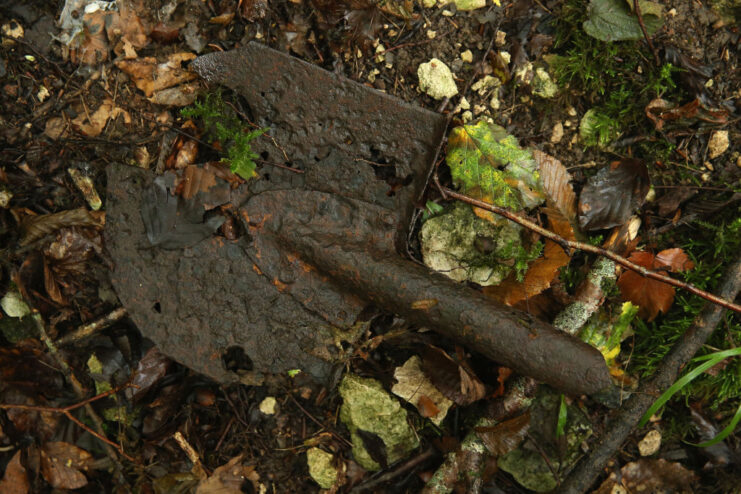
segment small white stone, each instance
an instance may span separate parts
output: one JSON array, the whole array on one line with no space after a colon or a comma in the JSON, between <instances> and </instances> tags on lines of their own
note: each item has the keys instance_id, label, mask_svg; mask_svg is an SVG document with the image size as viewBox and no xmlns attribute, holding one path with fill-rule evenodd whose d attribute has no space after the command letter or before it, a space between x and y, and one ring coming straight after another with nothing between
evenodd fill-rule
<instances>
[{"instance_id":1,"label":"small white stone","mask_svg":"<svg viewBox=\"0 0 741 494\"><path fill-rule=\"evenodd\" d=\"M560 122L559 122L554 125L552 132L552 135L550 141L555 144L560 142L562 140L564 133L564 128L562 123Z\"/></svg>"},{"instance_id":2,"label":"small white stone","mask_svg":"<svg viewBox=\"0 0 741 494\"><path fill-rule=\"evenodd\" d=\"M437 58L433 58L428 62L419 65L417 73L419 80L419 89L435 99L449 98L457 94L458 90L451 71L446 64Z\"/></svg>"},{"instance_id":3,"label":"small white stone","mask_svg":"<svg viewBox=\"0 0 741 494\"><path fill-rule=\"evenodd\" d=\"M563 122L563 125L568 128L570 128L573 124L574 123L570 120L567 120Z\"/></svg>"},{"instance_id":4,"label":"small white stone","mask_svg":"<svg viewBox=\"0 0 741 494\"><path fill-rule=\"evenodd\" d=\"M467 63L472 63L473 59L473 55L470 49L465 51L460 54L461 61L462 60Z\"/></svg>"},{"instance_id":5,"label":"small white stone","mask_svg":"<svg viewBox=\"0 0 741 494\"><path fill-rule=\"evenodd\" d=\"M711 171L712 171L715 169L710 161L705 161L704 164L705 168L706 168Z\"/></svg>"},{"instance_id":6,"label":"small white stone","mask_svg":"<svg viewBox=\"0 0 741 494\"><path fill-rule=\"evenodd\" d=\"M673 17L677 15L677 11L676 8L671 8L667 13L668 16Z\"/></svg>"},{"instance_id":7,"label":"small white stone","mask_svg":"<svg viewBox=\"0 0 741 494\"><path fill-rule=\"evenodd\" d=\"M433 39L435 38L437 34L436 31L432 30L427 30L426 35L428 39Z\"/></svg>"},{"instance_id":8,"label":"small white stone","mask_svg":"<svg viewBox=\"0 0 741 494\"><path fill-rule=\"evenodd\" d=\"M269 396L262 400L262 401L259 405L259 409L263 414L268 415L274 415L277 410L277 400L273 397Z\"/></svg>"},{"instance_id":9,"label":"small white stone","mask_svg":"<svg viewBox=\"0 0 741 494\"><path fill-rule=\"evenodd\" d=\"M453 12L450 11L446 9L442 11L442 15L446 17L452 17L454 15Z\"/></svg>"},{"instance_id":10,"label":"small white stone","mask_svg":"<svg viewBox=\"0 0 741 494\"><path fill-rule=\"evenodd\" d=\"M709 140L708 145L709 158L713 159L721 155L728 149L729 145L729 134L728 130L714 131Z\"/></svg>"},{"instance_id":11,"label":"small white stone","mask_svg":"<svg viewBox=\"0 0 741 494\"><path fill-rule=\"evenodd\" d=\"M641 456L650 456L656 453L659 449L661 445L662 436L659 430L654 429L648 432L644 438L638 443L639 452Z\"/></svg>"},{"instance_id":12,"label":"small white stone","mask_svg":"<svg viewBox=\"0 0 741 494\"><path fill-rule=\"evenodd\" d=\"M398 32L396 30L392 29L388 31L388 33L389 37L393 37L397 36Z\"/></svg>"},{"instance_id":13,"label":"small white stone","mask_svg":"<svg viewBox=\"0 0 741 494\"><path fill-rule=\"evenodd\" d=\"M464 97L462 97L456 109L456 112L462 110L466 110L470 109L470 104L468 100Z\"/></svg>"},{"instance_id":14,"label":"small white stone","mask_svg":"<svg viewBox=\"0 0 741 494\"><path fill-rule=\"evenodd\" d=\"M505 45L506 41L506 32L499 30L496 33L495 42L496 46L501 47Z\"/></svg>"},{"instance_id":15,"label":"small white stone","mask_svg":"<svg viewBox=\"0 0 741 494\"><path fill-rule=\"evenodd\" d=\"M7 292L0 301L0 305L7 315L14 318L21 318L27 316L32 312L23 299L21 295L18 291L13 290Z\"/></svg>"},{"instance_id":16,"label":"small white stone","mask_svg":"<svg viewBox=\"0 0 741 494\"><path fill-rule=\"evenodd\" d=\"M46 101L45 100L51 95L46 87L42 85L39 90L37 94L37 97L40 102Z\"/></svg>"},{"instance_id":17,"label":"small white stone","mask_svg":"<svg viewBox=\"0 0 741 494\"><path fill-rule=\"evenodd\" d=\"M509 52L505 51L501 51L500 50L499 55L506 64L509 64L511 61L511 55Z\"/></svg>"},{"instance_id":18,"label":"small white stone","mask_svg":"<svg viewBox=\"0 0 741 494\"><path fill-rule=\"evenodd\" d=\"M712 87L714 83L713 79L708 79L704 85L704 87L708 88Z\"/></svg>"},{"instance_id":19,"label":"small white stone","mask_svg":"<svg viewBox=\"0 0 741 494\"><path fill-rule=\"evenodd\" d=\"M567 109L567 113L568 115L573 117L577 116L577 112L575 108L573 106L569 106Z\"/></svg>"},{"instance_id":20,"label":"small white stone","mask_svg":"<svg viewBox=\"0 0 741 494\"><path fill-rule=\"evenodd\" d=\"M500 100L499 102L497 91L496 93L495 91L489 103L492 109L497 110L500 108L501 104Z\"/></svg>"},{"instance_id":21,"label":"small white stone","mask_svg":"<svg viewBox=\"0 0 741 494\"><path fill-rule=\"evenodd\" d=\"M464 123L470 122L473 118L473 115L471 111L465 111L462 115L461 117Z\"/></svg>"},{"instance_id":22,"label":"small white stone","mask_svg":"<svg viewBox=\"0 0 741 494\"><path fill-rule=\"evenodd\" d=\"M482 105L475 105L473 109L473 113L476 115L483 113L485 110L486 112L486 106Z\"/></svg>"}]
</instances>

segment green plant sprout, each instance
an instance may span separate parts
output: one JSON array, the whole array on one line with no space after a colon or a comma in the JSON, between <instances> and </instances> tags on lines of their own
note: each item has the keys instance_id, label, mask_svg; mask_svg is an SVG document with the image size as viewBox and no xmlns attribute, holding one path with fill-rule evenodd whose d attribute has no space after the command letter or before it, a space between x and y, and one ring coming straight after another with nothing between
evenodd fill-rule
<instances>
[{"instance_id":1,"label":"green plant sprout","mask_svg":"<svg viewBox=\"0 0 741 494\"><path fill-rule=\"evenodd\" d=\"M560 403L559 407L557 423L556 428L556 438L559 438L564 435L565 431L565 427L567 422L568 412L568 407L567 407L564 394L560 394Z\"/></svg>"},{"instance_id":2,"label":"green plant sprout","mask_svg":"<svg viewBox=\"0 0 741 494\"><path fill-rule=\"evenodd\" d=\"M694 358L693 362L705 361L679 379L662 394L645 413L639 422L638 427L643 427L651 417L655 413L674 396L674 395L707 370L730 357L741 356L741 347L731 349L714 353ZM726 428L714 438L706 442L694 445L700 447L705 447L710 446L719 442L729 435L734 429L741 417L741 404Z\"/></svg>"},{"instance_id":3,"label":"green plant sprout","mask_svg":"<svg viewBox=\"0 0 741 494\"><path fill-rule=\"evenodd\" d=\"M195 102L193 106L181 110L181 115L186 118L201 119L211 142L217 141L221 143L226 152L226 156L220 160L229 164L231 171L246 180L256 177L256 165L255 161L259 156L252 151L250 142L264 133L269 129L265 128L248 131L247 127L239 118L231 108L226 105L222 98L221 92L217 91L206 95L203 99Z\"/></svg>"}]
</instances>

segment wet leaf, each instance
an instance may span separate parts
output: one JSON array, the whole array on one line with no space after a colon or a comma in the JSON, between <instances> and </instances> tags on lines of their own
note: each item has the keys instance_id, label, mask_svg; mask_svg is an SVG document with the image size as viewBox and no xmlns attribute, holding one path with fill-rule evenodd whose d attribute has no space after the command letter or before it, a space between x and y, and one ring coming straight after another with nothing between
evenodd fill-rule
<instances>
[{"instance_id":1,"label":"wet leaf","mask_svg":"<svg viewBox=\"0 0 741 494\"><path fill-rule=\"evenodd\" d=\"M411 356L404 364L394 370L394 377L397 381L390 390L396 395L416 406L422 416L431 419L433 423L440 425L453 403L440 392L427 377L422 369L422 362L419 356Z\"/></svg>"},{"instance_id":2,"label":"wet leaf","mask_svg":"<svg viewBox=\"0 0 741 494\"><path fill-rule=\"evenodd\" d=\"M500 423L492 427L476 427L475 431L491 454L498 457L507 453L517 448L524 439L530 427L530 412L526 411L524 414L509 420Z\"/></svg>"},{"instance_id":3,"label":"wet leaf","mask_svg":"<svg viewBox=\"0 0 741 494\"><path fill-rule=\"evenodd\" d=\"M54 488L67 489L76 489L87 485L88 481L82 471L86 471L89 467L92 457L88 452L74 445L64 442L47 442L41 448L41 472L45 480Z\"/></svg>"},{"instance_id":4,"label":"wet leaf","mask_svg":"<svg viewBox=\"0 0 741 494\"><path fill-rule=\"evenodd\" d=\"M121 115L123 116L124 120L127 124L131 122L131 115L125 110L116 106L112 99L106 98L97 108L94 112L83 112L71 121L72 127L86 136L93 137L100 135L110 119L114 119Z\"/></svg>"},{"instance_id":5,"label":"wet leaf","mask_svg":"<svg viewBox=\"0 0 741 494\"><path fill-rule=\"evenodd\" d=\"M428 346L423 353L423 362L422 367L425 374L439 391L446 397L459 405L464 406L479 400L485 396L485 386L473 372L467 366L457 362L441 349L433 346Z\"/></svg>"},{"instance_id":6,"label":"wet leaf","mask_svg":"<svg viewBox=\"0 0 741 494\"><path fill-rule=\"evenodd\" d=\"M693 492L692 486L698 477L678 463L667 461L663 459L642 459L635 462L631 462L622 467L619 473L612 475L596 490L594 494L611 494L621 487L630 492L654 492L677 493L689 493Z\"/></svg>"},{"instance_id":7,"label":"wet leaf","mask_svg":"<svg viewBox=\"0 0 741 494\"><path fill-rule=\"evenodd\" d=\"M55 213L28 217L23 221L21 226L22 234L20 245L25 246L64 227L77 226L102 227L102 222L83 208L78 209L68 210Z\"/></svg>"},{"instance_id":8,"label":"wet leaf","mask_svg":"<svg viewBox=\"0 0 741 494\"><path fill-rule=\"evenodd\" d=\"M679 106L669 101L659 98L653 100L646 106L645 111L646 115L654 124L657 130L663 129L666 124L670 122L675 122L679 126L689 126L699 121L714 124L722 125L727 123L729 114L727 110L719 108L711 108L704 104L697 98L685 105Z\"/></svg>"},{"instance_id":9,"label":"wet leaf","mask_svg":"<svg viewBox=\"0 0 741 494\"><path fill-rule=\"evenodd\" d=\"M136 400L144 396L149 389L165 376L172 361L159 351L157 347L151 347L141 359L138 364L131 382L134 387L127 389L127 394L131 400Z\"/></svg>"},{"instance_id":10,"label":"wet leaf","mask_svg":"<svg viewBox=\"0 0 741 494\"><path fill-rule=\"evenodd\" d=\"M4 474L0 482L0 491L4 494L25 494L30 492L30 484L26 469L21 462L21 452L19 449L13 456L6 466Z\"/></svg>"},{"instance_id":11,"label":"wet leaf","mask_svg":"<svg viewBox=\"0 0 741 494\"><path fill-rule=\"evenodd\" d=\"M579 197L579 224L582 229L588 231L599 230L621 225L629 219L635 210L643 204L650 185L647 169L643 162L635 159L624 159L612 163L608 166L601 169L592 177L588 180Z\"/></svg>"},{"instance_id":12,"label":"wet leaf","mask_svg":"<svg viewBox=\"0 0 741 494\"><path fill-rule=\"evenodd\" d=\"M182 52L169 55L165 61L161 62L152 57L145 57L134 60L120 60L115 63L117 67L129 75L133 80L135 84L148 98L153 96L155 92L197 79L197 74L181 67L183 64L197 58L194 53Z\"/></svg>"},{"instance_id":13,"label":"wet leaf","mask_svg":"<svg viewBox=\"0 0 741 494\"><path fill-rule=\"evenodd\" d=\"M639 316L650 321L656 318L659 312L666 313L672 305L675 293L674 287L658 281L644 277L633 271L627 270L622 273L617 282L623 298L640 307ZM650 270L665 269L672 271L682 271L690 269L695 266L681 249L668 249L660 252L657 256L649 252L636 251L631 254L629 260Z\"/></svg>"},{"instance_id":14,"label":"wet leaf","mask_svg":"<svg viewBox=\"0 0 741 494\"><path fill-rule=\"evenodd\" d=\"M588 9L588 19L584 22L583 27L587 34L602 41L639 40L644 38L643 32L635 14L632 10L633 0L591 0ZM640 0L639 5L647 32L651 37L663 25L661 4L644 0Z\"/></svg>"},{"instance_id":15,"label":"wet leaf","mask_svg":"<svg viewBox=\"0 0 741 494\"><path fill-rule=\"evenodd\" d=\"M446 162L450 169L454 185L465 193L498 206L518 211L524 208L531 208L542 203L544 198L538 178L538 166L531 151L520 147L515 137L508 135L505 129L499 126L482 120L477 123L454 128L449 136Z\"/></svg>"},{"instance_id":16,"label":"wet leaf","mask_svg":"<svg viewBox=\"0 0 741 494\"><path fill-rule=\"evenodd\" d=\"M201 480L195 490L195 494L240 494L246 491L243 489L245 482L252 482L252 492L259 492L259 475L253 466L243 465L243 455L238 455L225 464L215 469L211 476L206 479Z\"/></svg>"}]
</instances>

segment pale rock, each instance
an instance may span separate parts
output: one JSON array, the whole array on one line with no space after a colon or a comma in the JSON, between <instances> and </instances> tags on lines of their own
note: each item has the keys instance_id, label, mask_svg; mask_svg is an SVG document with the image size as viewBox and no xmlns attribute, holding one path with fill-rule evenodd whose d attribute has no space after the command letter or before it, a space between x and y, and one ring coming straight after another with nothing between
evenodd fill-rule
<instances>
[{"instance_id":1,"label":"pale rock","mask_svg":"<svg viewBox=\"0 0 741 494\"><path fill-rule=\"evenodd\" d=\"M277 408L277 402L275 398L269 396L262 400L259 405L259 409L263 414L268 415L275 415Z\"/></svg>"},{"instance_id":2,"label":"pale rock","mask_svg":"<svg viewBox=\"0 0 741 494\"><path fill-rule=\"evenodd\" d=\"M650 456L656 453L660 448L661 444L662 436L659 430L653 429L647 433L645 437L638 443L639 452L641 456Z\"/></svg>"},{"instance_id":3,"label":"pale rock","mask_svg":"<svg viewBox=\"0 0 741 494\"><path fill-rule=\"evenodd\" d=\"M726 130L714 131L709 140L708 145L709 158L713 159L721 155L728 149L729 145L729 132Z\"/></svg>"},{"instance_id":4,"label":"pale rock","mask_svg":"<svg viewBox=\"0 0 741 494\"><path fill-rule=\"evenodd\" d=\"M419 89L435 99L449 98L457 94L458 90L451 71L443 62L435 57L428 62L419 65L417 73L419 80Z\"/></svg>"},{"instance_id":5,"label":"pale rock","mask_svg":"<svg viewBox=\"0 0 741 494\"><path fill-rule=\"evenodd\" d=\"M453 0L456 6L456 9L460 11L470 11L485 7L486 5L486 0Z\"/></svg>"},{"instance_id":6,"label":"pale rock","mask_svg":"<svg viewBox=\"0 0 741 494\"><path fill-rule=\"evenodd\" d=\"M506 42L506 32L499 30L497 30L495 37L495 45L499 47L505 46Z\"/></svg>"},{"instance_id":7,"label":"pale rock","mask_svg":"<svg viewBox=\"0 0 741 494\"><path fill-rule=\"evenodd\" d=\"M563 123L559 122L554 125L552 132L552 135L550 141L555 144L560 142L562 140L564 133L564 128Z\"/></svg>"},{"instance_id":8,"label":"pale rock","mask_svg":"<svg viewBox=\"0 0 741 494\"><path fill-rule=\"evenodd\" d=\"M471 51L472 50L466 50L460 54L460 57L464 62L468 63L472 63L473 59L473 55Z\"/></svg>"}]
</instances>

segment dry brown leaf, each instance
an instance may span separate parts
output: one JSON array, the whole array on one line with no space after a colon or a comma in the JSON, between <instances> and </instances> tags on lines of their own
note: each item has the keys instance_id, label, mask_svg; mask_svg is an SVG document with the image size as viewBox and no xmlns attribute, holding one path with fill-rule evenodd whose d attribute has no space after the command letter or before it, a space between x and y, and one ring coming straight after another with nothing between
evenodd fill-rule
<instances>
[{"instance_id":1,"label":"dry brown leaf","mask_svg":"<svg viewBox=\"0 0 741 494\"><path fill-rule=\"evenodd\" d=\"M196 54L187 52L179 52L168 56L167 61L159 62L153 57L146 57L135 60L122 60L115 62L116 66L130 76L137 87L149 98L153 96L155 92L197 79L197 74L182 67L183 63L196 59Z\"/></svg>"},{"instance_id":2,"label":"dry brown leaf","mask_svg":"<svg viewBox=\"0 0 741 494\"><path fill-rule=\"evenodd\" d=\"M109 53L109 48L105 33L105 27L107 12L100 10L84 14L83 20L84 30L84 35L80 38L83 40L79 47L71 54L73 63L77 63L78 55L80 62L90 65L95 65L108 59Z\"/></svg>"},{"instance_id":3,"label":"dry brown leaf","mask_svg":"<svg viewBox=\"0 0 741 494\"><path fill-rule=\"evenodd\" d=\"M492 427L476 427L475 431L491 454L497 457L508 453L518 447L525 437L529 429L530 423L530 412L526 411L524 414L509 420L500 423Z\"/></svg>"},{"instance_id":4,"label":"dry brown leaf","mask_svg":"<svg viewBox=\"0 0 741 494\"><path fill-rule=\"evenodd\" d=\"M200 481L195 491L196 494L241 494L243 484L247 481L252 482L252 492L260 492L259 480L259 476L254 467L242 464L243 455L240 454L225 464L215 469L212 475L206 479Z\"/></svg>"},{"instance_id":5,"label":"dry brown leaf","mask_svg":"<svg viewBox=\"0 0 741 494\"><path fill-rule=\"evenodd\" d=\"M484 287L483 291L486 295L510 306L534 296L549 288L553 280L557 276L559 269L569 263L570 258L559 245L552 241L545 240L544 254L530 265L522 282L517 281L514 275L511 275L504 280L499 285Z\"/></svg>"},{"instance_id":6,"label":"dry brown leaf","mask_svg":"<svg viewBox=\"0 0 741 494\"><path fill-rule=\"evenodd\" d=\"M77 208L79 209L68 210L55 213L28 217L23 221L21 227L22 235L19 244L23 246L27 245L64 227L77 226L94 227L101 228L103 222L98 219L84 208Z\"/></svg>"},{"instance_id":7,"label":"dry brown leaf","mask_svg":"<svg viewBox=\"0 0 741 494\"><path fill-rule=\"evenodd\" d=\"M540 180L549 207L557 209L565 220L573 226L577 224L577 200L576 195L570 183L572 178L566 169L559 160L538 150L533 150L533 156L539 166Z\"/></svg>"},{"instance_id":8,"label":"dry brown leaf","mask_svg":"<svg viewBox=\"0 0 741 494\"><path fill-rule=\"evenodd\" d=\"M64 442L47 442L41 448L41 472L44 478L52 487L62 489L76 489L87 485L88 481L82 471L86 471L89 467L92 457L88 452L74 445Z\"/></svg>"},{"instance_id":9,"label":"dry brown leaf","mask_svg":"<svg viewBox=\"0 0 741 494\"><path fill-rule=\"evenodd\" d=\"M167 106L175 106L179 107L191 105L196 99L198 94L201 89L200 81L196 81L191 83L183 84L156 92L152 97L148 98L149 101L155 104Z\"/></svg>"},{"instance_id":10,"label":"dry brown leaf","mask_svg":"<svg viewBox=\"0 0 741 494\"><path fill-rule=\"evenodd\" d=\"M67 124L63 118L59 117L52 117L46 121L44 133L53 140L56 140L61 137L66 136L67 132L66 128Z\"/></svg>"},{"instance_id":11,"label":"dry brown leaf","mask_svg":"<svg viewBox=\"0 0 741 494\"><path fill-rule=\"evenodd\" d=\"M617 282L619 288L624 299L629 301L640 307L639 316L651 322L660 312L666 313L672 305L675 293L674 287L665 283L644 277L633 271L626 271L621 274ZM695 266L682 249L675 248L662 251L656 256L650 252L636 251L631 254L629 260L650 270L668 268L672 271L684 271Z\"/></svg>"},{"instance_id":12,"label":"dry brown leaf","mask_svg":"<svg viewBox=\"0 0 741 494\"><path fill-rule=\"evenodd\" d=\"M146 31L140 19L130 1L126 0L118 0L118 12L110 12L108 18L106 28L108 40L113 44L115 54L120 55L128 50L127 57L135 49L143 48L148 45L149 41Z\"/></svg>"},{"instance_id":13,"label":"dry brown leaf","mask_svg":"<svg viewBox=\"0 0 741 494\"><path fill-rule=\"evenodd\" d=\"M116 106L110 98L106 98L97 109L94 113L89 115L85 112L80 113L76 118L71 121L74 128L87 136L92 137L98 136L103 130L109 119L113 119L123 114L125 124L131 123L131 118L128 112L121 108Z\"/></svg>"},{"instance_id":14,"label":"dry brown leaf","mask_svg":"<svg viewBox=\"0 0 741 494\"><path fill-rule=\"evenodd\" d=\"M21 451L18 450L7 465L3 476L0 482L0 492L4 494L27 494L30 490L30 484L26 469L21 462Z\"/></svg>"}]
</instances>

